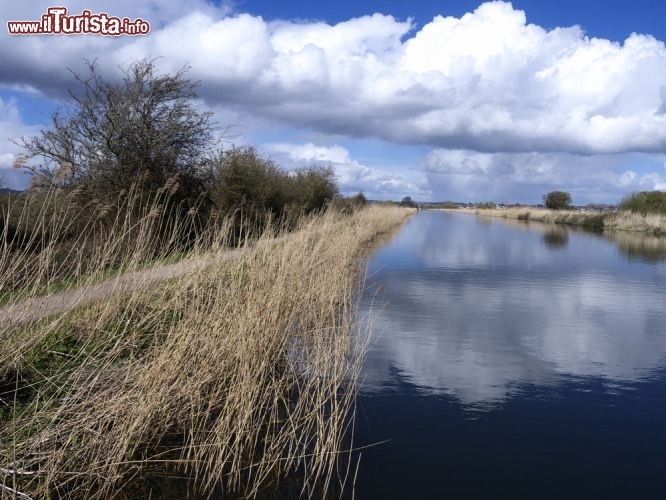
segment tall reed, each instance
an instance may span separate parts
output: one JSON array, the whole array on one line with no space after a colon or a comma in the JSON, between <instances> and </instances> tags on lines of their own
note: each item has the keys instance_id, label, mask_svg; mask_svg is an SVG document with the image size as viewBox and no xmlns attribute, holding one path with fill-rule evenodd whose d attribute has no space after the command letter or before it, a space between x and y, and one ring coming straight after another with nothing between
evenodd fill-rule
<instances>
[{"instance_id":1,"label":"tall reed","mask_svg":"<svg viewBox=\"0 0 666 500\"><path fill-rule=\"evenodd\" d=\"M149 281L82 306L74 304L53 315L25 323L0 324L0 488L6 496L92 498L149 496L162 490L168 477L186 486L186 494L255 497L289 484L292 494L326 496L348 480L344 459L363 347L352 339L358 259L368 241L403 221L409 212L400 208L370 207L350 216L331 212L301 219L298 230L286 234L275 228L264 231L253 246L225 261L230 230L222 222L199 231L186 260L188 271L159 281ZM106 257L123 256L114 264L129 270L148 255L169 254L150 246L170 239L155 238L158 216L147 211L131 221L132 238L126 238L126 227L122 223L89 246L102 267ZM26 258L20 266L11 264L16 255L2 255L2 274L12 276L29 263L42 284L55 274L41 268L52 257ZM78 275L95 274L92 264ZM34 294L38 285L24 278ZM48 243L37 254L50 251ZM178 232L178 221L169 234ZM2 252L13 252L6 243Z\"/></svg>"}]
</instances>

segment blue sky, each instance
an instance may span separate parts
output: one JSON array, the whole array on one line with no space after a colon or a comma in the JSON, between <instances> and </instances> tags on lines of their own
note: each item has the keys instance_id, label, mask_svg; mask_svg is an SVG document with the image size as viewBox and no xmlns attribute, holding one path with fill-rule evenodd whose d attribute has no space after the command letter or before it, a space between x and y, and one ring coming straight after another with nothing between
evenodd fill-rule
<instances>
[{"instance_id":1,"label":"blue sky","mask_svg":"<svg viewBox=\"0 0 666 500\"><path fill-rule=\"evenodd\" d=\"M48 116L66 97L73 80L65 68L81 69L83 58L97 58L109 79L118 75L118 68L142 57L159 57L160 70L170 73L189 63L191 78L202 81L200 107L213 110L218 124L231 127L220 140L224 147L251 144L289 170L317 163L333 166L344 194L363 191L373 199L398 199L483 201L536 203L550 189L570 190L575 203L616 202L629 191L666 189L666 26L666 3L653 0L588 0L488 2L457 1L271 2L246 1L211 3L205 0L74 1L65 4L73 14L86 10L151 22L151 33L144 37L105 37L90 35L18 37L0 33L3 62L0 66L0 183L23 188L28 178L9 167L20 150L11 140L38 133L48 122ZM38 20L51 3L40 1L0 5L3 20Z\"/></svg>"},{"instance_id":2,"label":"blue sky","mask_svg":"<svg viewBox=\"0 0 666 500\"><path fill-rule=\"evenodd\" d=\"M615 41L624 41L632 32L652 34L663 41L666 37L666 3L660 0L561 0L557 1L537 0L512 0L513 8L526 10L528 21L548 29L565 26L580 25L589 36L608 38ZM238 9L270 19L320 19L334 24L351 18L378 12L392 15L402 19L412 17L419 26L428 23L437 15L442 15L459 17L476 9L483 2L468 0L421 0L417 2L401 0L378 0L327 2L316 2L304 0L295 0L287 2L255 1L249 0L235 3Z\"/></svg>"}]
</instances>

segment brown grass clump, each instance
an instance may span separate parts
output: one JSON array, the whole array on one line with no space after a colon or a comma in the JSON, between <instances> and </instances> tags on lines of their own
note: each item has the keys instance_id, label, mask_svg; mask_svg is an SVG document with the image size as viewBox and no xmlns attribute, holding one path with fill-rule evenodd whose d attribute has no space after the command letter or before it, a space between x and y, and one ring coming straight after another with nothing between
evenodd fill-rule
<instances>
[{"instance_id":1,"label":"brown grass clump","mask_svg":"<svg viewBox=\"0 0 666 500\"><path fill-rule=\"evenodd\" d=\"M332 212L303 220L298 230L287 235L266 231L253 246L231 259L223 259L227 230L220 228L202 233L187 262L196 259L186 272L157 281L149 280L82 307L69 306L57 314L26 323L0 323L0 489L3 495L21 498L92 498L148 496L162 491L167 477L184 487L182 496L223 494L236 497L256 497L289 483L291 494L323 496L340 489L348 477L344 459L363 347L353 342L354 304L353 288L360 251L371 238L404 220L408 210L372 206L347 217ZM138 260L129 253L125 262ZM145 220L152 220L151 211L146 211Z\"/></svg>"},{"instance_id":2,"label":"brown grass clump","mask_svg":"<svg viewBox=\"0 0 666 500\"><path fill-rule=\"evenodd\" d=\"M644 215L627 211L622 211L611 216L605 221L605 227L609 229L622 230L640 232L651 233L657 236L662 235L666 235L666 215L660 214L646 214Z\"/></svg>"}]
</instances>

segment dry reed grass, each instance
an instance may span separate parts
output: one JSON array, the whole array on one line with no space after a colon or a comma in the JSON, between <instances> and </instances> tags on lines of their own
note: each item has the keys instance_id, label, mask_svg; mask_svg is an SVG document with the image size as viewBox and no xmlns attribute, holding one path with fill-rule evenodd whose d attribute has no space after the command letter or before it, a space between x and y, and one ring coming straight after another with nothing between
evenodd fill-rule
<instances>
[{"instance_id":1,"label":"dry reed grass","mask_svg":"<svg viewBox=\"0 0 666 500\"><path fill-rule=\"evenodd\" d=\"M17 295L32 297L56 286L76 286L99 277L100 273L113 269L119 273L146 262L169 256L182 244L184 234L192 229L192 220L167 214L157 220L154 216L168 200L170 193L162 192L145 199L136 191L129 192L119 198L114 206L94 200L83 206L77 200L77 190L66 193L55 189L35 196L22 195L0 205L0 294L0 303Z\"/></svg>"},{"instance_id":2,"label":"dry reed grass","mask_svg":"<svg viewBox=\"0 0 666 500\"><path fill-rule=\"evenodd\" d=\"M553 210L529 207L513 207L504 209L481 209L475 208L453 209L449 210L465 213L470 213L493 217L533 221L547 223L553 223L586 226L591 228L618 231L646 232L656 235L666 234L666 216L651 214L643 215L626 211L609 213L583 212L575 210Z\"/></svg>"},{"instance_id":3,"label":"dry reed grass","mask_svg":"<svg viewBox=\"0 0 666 500\"><path fill-rule=\"evenodd\" d=\"M370 207L351 216L329 213L302 220L298 231L285 235L267 230L251 249L230 260L202 259L191 271L159 282L148 282L129 291L25 325L0 325L0 478L0 495L21 498L94 498L147 496L159 490L164 477L182 477L188 494L254 497L292 480L297 494L322 496L341 489L349 478L344 458L353 412L356 381L364 347L353 342L354 290L359 252L375 235L399 224L409 212L400 208ZM151 209L146 211L134 236L136 249L122 254L122 269L129 269L149 254ZM229 230L220 226L200 234L192 258L224 252ZM110 233L99 255L116 251L119 237L128 249L123 233ZM2 274L16 273L11 257L2 256ZM49 276L48 272L36 268L34 276ZM26 280L23 284L36 291L36 285Z\"/></svg>"}]
</instances>

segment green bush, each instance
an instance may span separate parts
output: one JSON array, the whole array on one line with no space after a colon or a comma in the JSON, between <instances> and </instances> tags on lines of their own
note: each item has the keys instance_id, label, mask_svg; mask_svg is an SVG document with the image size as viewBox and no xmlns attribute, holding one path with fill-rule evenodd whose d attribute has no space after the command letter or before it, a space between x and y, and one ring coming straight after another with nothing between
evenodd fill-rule
<instances>
[{"instance_id":1,"label":"green bush","mask_svg":"<svg viewBox=\"0 0 666 500\"><path fill-rule=\"evenodd\" d=\"M367 199L363 193L359 191L359 193L351 197L343 198L338 198L334 201L333 205L334 209L346 214L351 214L358 210L367 204Z\"/></svg>"},{"instance_id":2,"label":"green bush","mask_svg":"<svg viewBox=\"0 0 666 500\"><path fill-rule=\"evenodd\" d=\"M359 192L354 196L351 199L353 203L359 206L363 206L367 204L367 199L363 192Z\"/></svg>"},{"instance_id":3,"label":"green bush","mask_svg":"<svg viewBox=\"0 0 666 500\"><path fill-rule=\"evenodd\" d=\"M281 217L296 213L317 211L323 209L336 198L338 192L333 170L327 167L310 167L291 173L284 170L270 160L262 157L253 147L242 147L217 152L208 162L207 175L208 196L215 208L223 213L235 212L240 216L260 219L268 214Z\"/></svg>"},{"instance_id":4,"label":"green bush","mask_svg":"<svg viewBox=\"0 0 666 500\"><path fill-rule=\"evenodd\" d=\"M208 194L215 207L225 212L242 208L248 211L281 210L290 194L286 192L288 181L285 174L272 162L263 158L252 148L237 148L218 152L210 161L208 167Z\"/></svg>"},{"instance_id":5,"label":"green bush","mask_svg":"<svg viewBox=\"0 0 666 500\"><path fill-rule=\"evenodd\" d=\"M651 214L666 214L666 192L656 191L645 191L643 192L632 193L623 199L619 206L620 209L642 214L642 215Z\"/></svg>"},{"instance_id":6,"label":"green bush","mask_svg":"<svg viewBox=\"0 0 666 500\"><path fill-rule=\"evenodd\" d=\"M324 209L328 203L334 200L338 194L338 189L334 179L334 170L330 167L311 166L297 171L294 178L295 184L296 201L300 207L306 212L310 212Z\"/></svg>"}]
</instances>

